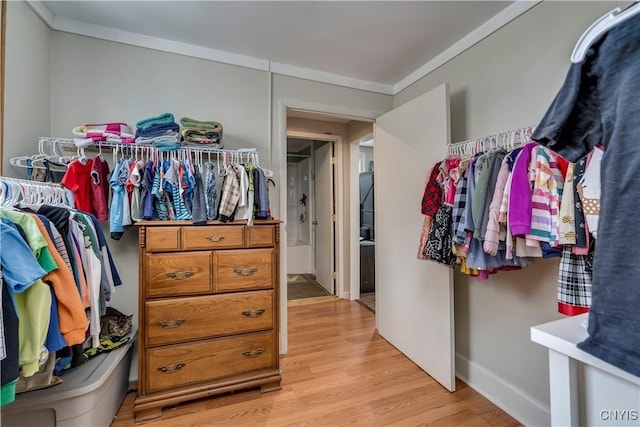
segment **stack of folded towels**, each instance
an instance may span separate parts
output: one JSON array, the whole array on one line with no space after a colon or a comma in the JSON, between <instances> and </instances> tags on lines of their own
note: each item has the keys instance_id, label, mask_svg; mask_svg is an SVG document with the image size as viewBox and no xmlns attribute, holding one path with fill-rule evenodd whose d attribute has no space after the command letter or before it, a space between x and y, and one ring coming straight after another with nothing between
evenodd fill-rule
<instances>
[{"instance_id":1,"label":"stack of folded towels","mask_svg":"<svg viewBox=\"0 0 640 427\"><path fill-rule=\"evenodd\" d=\"M165 113L160 115L141 120L136 123L136 144L150 144L155 146L176 145L179 147L180 140L179 125L175 122L173 114L169 113Z\"/></svg>"},{"instance_id":2,"label":"stack of folded towels","mask_svg":"<svg viewBox=\"0 0 640 427\"><path fill-rule=\"evenodd\" d=\"M104 141L120 143L134 143L134 138L127 124L118 122L113 123L89 124L75 127L72 132L73 132L74 141L77 147L83 147Z\"/></svg>"},{"instance_id":3,"label":"stack of folded towels","mask_svg":"<svg viewBox=\"0 0 640 427\"><path fill-rule=\"evenodd\" d=\"M200 121L188 117L184 117L179 120L183 128L181 134L185 143L193 145L206 145L213 148L222 149L222 133L223 131L222 126L219 122L211 121Z\"/></svg>"}]
</instances>

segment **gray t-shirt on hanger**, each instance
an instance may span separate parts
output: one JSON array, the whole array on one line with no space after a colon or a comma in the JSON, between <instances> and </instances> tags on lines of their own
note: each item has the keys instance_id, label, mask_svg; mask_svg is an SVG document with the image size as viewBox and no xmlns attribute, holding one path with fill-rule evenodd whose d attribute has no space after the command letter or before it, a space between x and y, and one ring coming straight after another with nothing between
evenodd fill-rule
<instances>
[{"instance_id":1,"label":"gray t-shirt on hanger","mask_svg":"<svg viewBox=\"0 0 640 427\"><path fill-rule=\"evenodd\" d=\"M617 25L592 45L582 63L572 64L563 86L531 138L575 162L584 156L597 144L602 144L605 150L601 166L601 201L593 271L593 295L588 328L589 337L577 346L591 354L635 375L640 376L640 225L637 221L640 198L640 48L640 14Z\"/></svg>"}]
</instances>

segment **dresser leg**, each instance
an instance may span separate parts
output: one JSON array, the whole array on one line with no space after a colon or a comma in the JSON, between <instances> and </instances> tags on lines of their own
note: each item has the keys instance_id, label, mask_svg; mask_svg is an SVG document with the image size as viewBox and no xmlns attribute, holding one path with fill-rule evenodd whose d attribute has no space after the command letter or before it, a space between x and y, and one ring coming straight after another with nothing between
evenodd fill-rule
<instances>
[{"instance_id":1,"label":"dresser leg","mask_svg":"<svg viewBox=\"0 0 640 427\"><path fill-rule=\"evenodd\" d=\"M265 393L273 391L280 390L281 388L281 382L280 380L272 382L261 385L261 390L260 388L261 393Z\"/></svg>"},{"instance_id":2,"label":"dresser leg","mask_svg":"<svg viewBox=\"0 0 640 427\"><path fill-rule=\"evenodd\" d=\"M135 422L145 421L148 420L161 417L162 415L162 409L163 408L159 407L158 408L154 408L143 410L135 411Z\"/></svg>"}]
</instances>

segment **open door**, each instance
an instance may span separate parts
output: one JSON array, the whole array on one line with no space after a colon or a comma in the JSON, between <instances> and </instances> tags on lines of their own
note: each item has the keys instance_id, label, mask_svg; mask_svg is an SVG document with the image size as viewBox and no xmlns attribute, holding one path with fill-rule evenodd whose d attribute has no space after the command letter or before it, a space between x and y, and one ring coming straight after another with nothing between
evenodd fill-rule
<instances>
[{"instance_id":1,"label":"open door","mask_svg":"<svg viewBox=\"0 0 640 427\"><path fill-rule=\"evenodd\" d=\"M315 188L314 197L315 218L313 223L315 235L315 262L316 280L333 296L335 285L334 273L334 243L335 233L334 208L335 204L334 195L333 147L333 141L329 141L315 150L314 161L315 173L314 184Z\"/></svg>"},{"instance_id":2,"label":"open door","mask_svg":"<svg viewBox=\"0 0 640 427\"><path fill-rule=\"evenodd\" d=\"M455 391L453 287L453 273L452 268L416 258L423 218L420 209L426 175L434 164L445 158L450 137L448 85L444 84L376 119L374 145L376 168L375 228L376 232L376 318L378 333L450 391Z\"/></svg>"}]
</instances>

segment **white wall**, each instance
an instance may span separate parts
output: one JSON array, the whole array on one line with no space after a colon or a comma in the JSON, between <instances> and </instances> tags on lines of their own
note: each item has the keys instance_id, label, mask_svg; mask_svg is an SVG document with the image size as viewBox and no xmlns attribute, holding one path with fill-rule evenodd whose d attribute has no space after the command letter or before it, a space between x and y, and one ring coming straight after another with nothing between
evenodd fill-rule
<instances>
[{"instance_id":1,"label":"white wall","mask_svg":"<svg viewBox=\"0 0 640 427\"><path fill-rule=\"evenodd\" d=\"M203 120L216 120L223 124L223 145L227 148L257 147L261 159L268 158L268 83L266 73L248 69L80 36L54 31L52 36L51 95L51 128L53 136L70 137L72 128L83 123L126 122L133 130L137 120L167 112L173 113L176 119L185 116ZM136 228L131 228L120 241L109 241L124 282L123 288L117 292L112 303L128 313L137 313L138 250Z\"/></svg>"},{"instance_id":2,"label":"white wall","mask_svg":"<svg viewBox=\"0 0 640 427\"><path fill-rule=\"evenodd\" d=\"M452 141L460 141L534 124L540 120L562 83L570 64L570 54L582 32L601 15L620 4L613 2L544 2L394 97L394 105L400 105L444 82L450 83ZM529 327L558 318L556 298L558 259L539 261L521 271L499 273L483 283L458 273L455 277L455 310L457 369L460 376L469 380L472 386L499 403L522 422L537 425L548 425L549 419L544 417L549 405L547 351L529 340ZM430 165L425 165L425 175Z\"/></svg>"},{"instance_id":3,"label":"white wall","mask_svg":"<svg viewBox=\"0 0 640 427\"><path fill-rule=\"evenodd\" d=\"M369 122L359 121L352 121L347 124L347 129L349 136L349 141L352 142L364 137L373 135L373 123Z\"/></svg>"},{"instance_id":4,"label":"white wall","mask_svg":"<svg viewBox=\"0 0 640 427\"><path fill-rule=\"evenodd\" d=\"M369 169L370 162L374 160L374 153L373 155L374 150L373 147L360 146L359 148L359 152L365 155L365 171L368 171Z\"/></svg>"},{"instance_id":5,"label":"white wall","mask_svg":"<svg viewBox=\"0 0 640 427\"><path fill-rule=\"evenodd\" d=\"M49 40L51 31L25 2L9 1L7 6L5 69L5 97L3 162L2 171L5 176L26 178L26 170L9 165L9 158L37 153L37 137L49 135L50 129L50 51Z\"/></svg>"}]
</instances>

